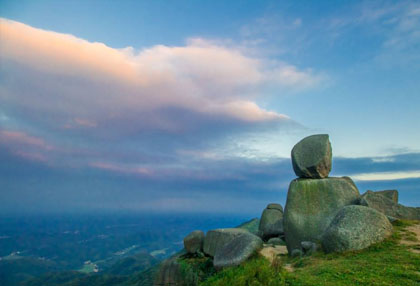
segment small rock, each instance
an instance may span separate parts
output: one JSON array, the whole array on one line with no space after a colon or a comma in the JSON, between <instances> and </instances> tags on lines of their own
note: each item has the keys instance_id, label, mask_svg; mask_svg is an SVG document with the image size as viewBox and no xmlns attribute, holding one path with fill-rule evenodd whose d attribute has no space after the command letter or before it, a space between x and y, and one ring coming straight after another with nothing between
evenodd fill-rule
<instances>
[{"instance_id":1,"label":"small rock","mask_svg":"<svg viewBox=\"0 0 420 286\"><path fill-rule=\"evenodd\" d=\"M298 249L293 249L291 253L291 257L301 257L303 254L302 250Z\"/></svg>"},{"instance_id":2,"label":"small rock","mask_svg":"<svg viewBox=\"0 0 420 286\"><path fill-rule=\"evenodd\" d=\"M276 245L285 245L285 242L283 240L278 237L273 237L275 238L270 238L267 242L267 244Z\"/></svg>"},{"instance_id":3,"label":"small rock","mask_svg":"<svg viewBox=\"0 0 420 286\"><path fill-rule=\"evenodd\" d=\"M263 243L261 239L255 235L250 233L246 233L238 236L228 243L221 248L216 251L213 262L215 269L219 270L223 268L232 266L236 266L247 260L250 257L256 252L263 248Z\"/></svg>"},{"instance_id":4,"label":"small rock","mask_svg":"<svg viewBox=\"0 0 420 286\"><path fill-rule=\"evenodd\" d=\"M294 146L291 153L292 163L295 174L301 178L327 178L330 172L332 165L332 151L328 134L321 134L319 135L315 135L309 136L303 139Z\"/></svg>"},{"instance_id":5,"label":"small rock","mask_svg":"<svg viewBox=\"0 0 420 286\"><path fill-rule=\"evenodd\" d=\"M301 243L302 249L306 251L307 250L311 249L312 248L314 243L309 241L302 241Z\"/></svg>"},{"instance_id":6,"label":"small rock","mask_svg":"<svg viewBox=\"0 0 420 286\"><path fill-rule=\"evenodd\" d=\"M204 234L202 231L196 230L187 235L184 239L184 247L188 253L193 254L197 253L202 251L203 247L204 238Z\"/></svg>"},{"instance_id":7,"label":"small rock","mask_svg":"<svg viewBox=\"0 0 420 286\"><path fill-rule=\"evenodd\" d=\"M316 243L309 241L302 241L301 244L303 251L305 255L310 255L317 251L317 247L318 248Z\"/></svg>"},{"instance_id":8,"label":"small rock","mask_svg":"<svg viewBox=\"0 0 420 286\"><path fill-rule=\"evenodd\" d=\"M363 249L373 244L381 241L392 234L393 229L387 217L383 214L374 209L368 207L356 205L343 207L333 220L328 228L325 232L322 238L322 245L325 252L340 252L352 250L358 250Z\"/></svg>"}]
</instances>

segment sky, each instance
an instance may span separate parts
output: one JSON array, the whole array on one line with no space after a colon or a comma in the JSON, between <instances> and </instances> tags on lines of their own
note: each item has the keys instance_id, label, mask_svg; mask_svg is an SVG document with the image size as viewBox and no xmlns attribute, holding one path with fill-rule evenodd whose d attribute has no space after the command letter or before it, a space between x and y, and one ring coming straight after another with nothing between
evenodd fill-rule
<instances>
[{"instance_id":1,"label":"sky","mask_svg":"<svg viewBox=\"0 0 420 286\"><path fill-rule=\"evenodd\" d=\"M329 134L334 156L331 176L351 176L362 193L368 189L399 189L401 203L420 207L420 81L420 1L316 1L22 1L0 0L0 213L110 212L158 212L216 213L258 215L268 203L277 202L284 206L289 182L295 178L290 161L290 152L294 144L310 134Z\"/></svg>"}]
</instances>

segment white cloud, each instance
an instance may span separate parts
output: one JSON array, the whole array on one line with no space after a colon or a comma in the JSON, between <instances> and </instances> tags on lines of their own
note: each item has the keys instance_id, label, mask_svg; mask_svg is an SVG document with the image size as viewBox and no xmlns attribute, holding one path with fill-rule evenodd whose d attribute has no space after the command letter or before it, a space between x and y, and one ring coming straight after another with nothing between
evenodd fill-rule
<instances>
[{"instance_id":1,"label":"white cloud","mask_svg":"<svg viewBox=\"0 0 420 286\"><path fill-rule=\"evenodd\" d=\"M357 181L385 181L392 180L409 179L420 178L420 171L405 171L407 172L401 171L403 172L385 172L371 173L367 173L352 175L351 178Z\"/></svg>"}]
</instances>

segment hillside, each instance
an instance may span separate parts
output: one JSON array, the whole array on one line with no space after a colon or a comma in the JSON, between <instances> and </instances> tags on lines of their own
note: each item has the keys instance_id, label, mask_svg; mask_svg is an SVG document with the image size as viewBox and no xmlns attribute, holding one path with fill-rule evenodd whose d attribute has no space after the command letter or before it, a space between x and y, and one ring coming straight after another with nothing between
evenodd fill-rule
<instances>
[{"instance_id":1,"label":"hillside","mask_svg":"<svg viewBox=\"0 0 420 286\"><path fill-rule=\"evenodd\" d=\"M146 253L140 253L135 255L119 260L107 269L98 273L83 273L79 271L71 271L53 272L42 275L40 277L29 279L22 283L16 285L31 286L35 286L39 285L48 286L78 286L91 285L95 286L120 285L133 286L137 285L141 286L152 285L153 276L155 271L155 265L158 261L153 257Z\"/></svg>"},{"instance_id":2,"label":"hillside","mask_svg":"<svg viewBox=\"0 0 420 286\"><path fill-rule=\"evenodd\" d=\"M364 250L347 252L342 254L324 254L320 252L314 255L300 258L291 258L286 255L277 255L271 264L265 257L257 255L238 267L229 268L216 273L205 258L180 258L179 261L185 274L185 285L216 286L228 285L232 286L253 285L278 286L329 285L333 286L346 285L402 285L407 286L420 284L420 238L413 231L413 226L420 227L420 221L399 221L394 223L394 232L391 237Z\"/></svg>"}]
</instances>

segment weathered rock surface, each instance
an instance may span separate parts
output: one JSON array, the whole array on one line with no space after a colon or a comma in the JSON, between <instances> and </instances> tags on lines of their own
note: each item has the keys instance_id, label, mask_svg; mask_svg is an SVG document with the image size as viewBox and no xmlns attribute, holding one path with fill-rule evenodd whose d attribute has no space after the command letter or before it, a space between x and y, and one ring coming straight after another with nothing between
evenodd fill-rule
<instances>
[{"instance_id":1,"label":"weathered rock surface","mask_svg":"<svg viewBox=\"0 0 420 286\"><path fill-rule=\"evenodd\" d=\"M204 234L202 231L196 230L187 235L184 239L184 247L188 253L193 254L202 251L203 247L204 238Z\"/></svg>"},{"instance_id":2,"label":"weathered rock surface","mask_svg":"<svg viewBox=\"0 0 420 286\"><path fill-rule=\"evenodd\" d=\"M204 253L210 256L214 257L216 252L238 236L242 234L250 234L250 232L244 229L236 228L226 228L224 229L220 229L212 230L208 231L204 239L204 243L203 248Z\"/></svg>"},{"instance_id":3,"label":"weathered rock surface","mask_svg":"<svg viewBox=\"0 0 420 286\"><path fill-rule=\"evenodd\" d=\"M400 219L405 219L420 220L420 209L413 207L407 207L397 203L393 200L389 199L389 197L380 193L371 191L368 191L360 197L359 204L365 206L375 209L380 212L388 216Z\"/></svg>"},{"instance_id":4,"label":"weathered rock surface","mask_svg":"<svg viewBox=\"0 0 420 286\"><path fill-rule=\"evenodd\" d=\"M354 205L343 207L333 220L325 232L322 238L322 245L325 252L341 252L351 250L358 250L363 249L373 244L381 241L392 234L392 226L385 215L372 208L361 206Z\"/></svg>"},{"instance_id":5,"label":"weathered rock surface","mask_svg":"<svg viewBox=\"0 0 420 286\"><path fill-rule=\"evenodd\" d=\"M301 178L327 178L330 172L332 165L332 151L328 134L321 134L319 135L315 135L309 136L303 139L294 146L291 153L292 163L295 174Z\"/></svg>"},{"instance_id":6,"label":"weathered rock surface","mask_svg":"<svg viewBox=\"0 0 420 286\"><path fill-rule=\"evenodd\" d=\"M185 285L185 282L180 264L177 261L179 254L177 256L164 260L161 264L155 276L153 286L162 286Z\"/></svg>"},{"instance_id":7,"label":"weathered rock surface","mask_svg":"<svg viewBox=\"0 0 420 286\"><path fill-rule=\"evenodd\" d=\"M247 230L252 233L256 235L258 235L259 226L260 220L259 218L255 218L243 223L236 227L237 228L239 228Z\"/></svg>"},{"instance_id":8,"label":"weathered rock surface","mask_svg":"<svg viewBox=\"0 0 420 286\"><path fill-rule=\"evenodd\" d=\"M281 205L275 204L269 204L263 212L260 220L259 229L259 234L264 240L284 234L283 225L283 210Z\"/></svg>"},{"instance_id":9,"label":"weathered rock surface","mask_svg":"<svg viewBox=\"0 0 420 286\"><path fill-rule=\"evenodd\" d=\"M374 191L374 193L385 196L386 197L389 199L391 199L394 203L398 203L398 196L399 198L398 191L396 190L383 190L381 191Z\"/></svg>"},{"instance_id":10,"label":"weathered rock surface","mask_svg":"<svg viewBox=\"0 0 420 286\"><path fill-rule=\"evenodd\" d=\"M245 261L255 253L260 250L263 246L263 242L259 237L248 232L240 235L236 237L221 248L217 249L214 257L213 264L216 269L221 269L227 267L236 266L240 264Z\"/></svg>"},{"instance_id":11,"label":"weathered rock surface","mask_svg":"<svg viewBox=\"0 0 420 286\"><path fill-rule=\"evenodd\" d=\"M359 196L359 191L350 178L346 177L340 178L312 179L296 179L292 181L289 187L283 220L286 243L289 253L296 249L301 249L301 241L311 241L316 243L320 241L322 235L340 209L345 206L357 203Z\"/></svg>"},{"instance_id":12,"label":"weathered rock surface","mask_svg":"<svg viewBox=\"0 0 420 286\"><path fill-rule=\"evenodd\" d=\"M279 204L275 203L272 203L268 204L266 208L269 209L276 209L282 212L283 214L283 207Z\"/></svg>"}]
</instances>

